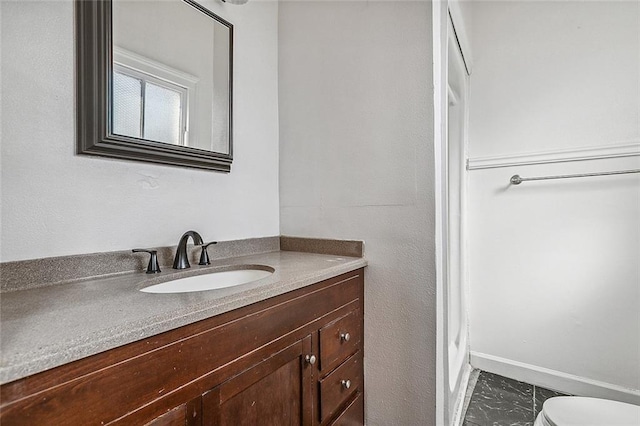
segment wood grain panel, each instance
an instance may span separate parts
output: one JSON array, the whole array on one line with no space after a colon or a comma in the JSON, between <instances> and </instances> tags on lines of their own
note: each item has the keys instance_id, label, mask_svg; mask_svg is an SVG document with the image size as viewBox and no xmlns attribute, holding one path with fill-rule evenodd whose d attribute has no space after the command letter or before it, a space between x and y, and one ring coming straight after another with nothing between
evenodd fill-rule
<instances>
[{"instance_id":1,"label":"wood grain panel","mask_svg":"<svg viewBox=\"0 0 640 426\"><path fill-rule=\"evenodd\" d=\"M356 397L347 407L335 420L330 423L330 426L362 426L364 423L364 398L362 393L358 393Z\"/></svg>"},{"instance_id":2,"label":"wood grain panel","mask_svg":"<svg viewBox=\"0 0 640 426\"><path fill-rule=\"evenodd\" d=\"M308 380L309 372L305 371L303 360L304 348L310 348L310 336L273 356L222 384L216 389L203 395L204 426L251 426L255 425L276 426L285 425L298 426L304 424L305 404L312 402L304 390L304 382Z\"/></svg>"},{"instance_id":3,"label":"wood grain panel","mask_svg":"<svg viewBox=\"0 0 640 426\"><path fill-rule=\"evenodd\" d=\"M200 426L202 422L201 415L201 401L200 397L174 408L149 422L144 426Z\"/></svg>"}]
</instances>

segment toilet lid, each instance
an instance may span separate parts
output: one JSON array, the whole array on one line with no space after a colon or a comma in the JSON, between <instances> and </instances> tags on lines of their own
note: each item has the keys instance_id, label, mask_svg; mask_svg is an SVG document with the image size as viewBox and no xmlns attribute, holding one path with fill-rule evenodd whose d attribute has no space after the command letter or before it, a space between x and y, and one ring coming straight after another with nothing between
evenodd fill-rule
<instances>
[{"instance_id":1,"label":"toilet lid","mask_svg":"<svg viewBox=\"0 0 640 426\"><path fill-rule=\"evenodd\" d=\"M595 398L581 397L553 397L544 402L542 411L545 418L552 426L587 426L592 425L623 426L636 426L640 425L640 406L609 400Z\"/></svg>"}]
</instances>

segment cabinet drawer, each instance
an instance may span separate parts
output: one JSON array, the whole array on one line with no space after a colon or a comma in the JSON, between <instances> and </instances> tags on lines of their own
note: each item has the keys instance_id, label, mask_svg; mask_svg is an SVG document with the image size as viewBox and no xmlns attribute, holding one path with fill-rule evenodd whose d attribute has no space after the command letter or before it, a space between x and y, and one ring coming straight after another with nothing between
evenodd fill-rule
<instances>
[{"instance_id":1,"label":"cabinet drawer","mask_svg":"<svg viewBox=\"0 0 640 426\"><path fill-rule=\"evenodd\" d=\"M340 415L334 421L330 423L330 426L360 426L364 425L364 402L362 393L358 393L356 397Z\"/></svg>"},{"instance_id":2,"label":"cabinet drawer","mask_svg":"<svg viewBox=\"0 0 640 426\"><path fill-rule=\"evenodd\" d=\"M320 415L321 421L327 419L352 395L360 389L362 380L362 357L359 351L332 372L326 377L320 381Z\"/></svg>"},{"instance_id":3,"label":"cabinet drawer","mask_svg":"<svg viewBox=\"0 0 640 426\"><path fill-rule=\"evenodd\" d=\"M361 339L361 320L359 310L355 310L332 322L320 329L320 367L323 372L327 372L343 361L357 350Z\"/></svg>"}]
</instances>

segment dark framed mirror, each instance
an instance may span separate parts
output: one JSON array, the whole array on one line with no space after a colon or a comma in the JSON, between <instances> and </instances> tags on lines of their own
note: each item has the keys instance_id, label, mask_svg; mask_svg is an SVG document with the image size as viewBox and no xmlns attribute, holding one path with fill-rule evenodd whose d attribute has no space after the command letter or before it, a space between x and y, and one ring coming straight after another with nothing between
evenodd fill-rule
<instances>
[{"instance_id":1,"label":"dark framed mirror","mask_svg":"<svg viewBox=\"0 0 640 426\"><path fill-rule=\"evenodd\" d=\"M77 153L228 172L233 158L232 125L233 25L192 0L76 0L76 65Z\"/></svg>"}]
</instances>

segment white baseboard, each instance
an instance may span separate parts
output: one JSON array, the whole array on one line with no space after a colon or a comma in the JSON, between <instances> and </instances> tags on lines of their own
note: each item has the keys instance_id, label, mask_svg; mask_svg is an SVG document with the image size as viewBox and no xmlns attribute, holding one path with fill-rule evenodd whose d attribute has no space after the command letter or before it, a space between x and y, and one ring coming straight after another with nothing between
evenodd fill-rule
<instances>
[{"instance_id":1,"label":"white baseboard","mask_svg":"<svg viewBox=\"0 0 640 426\"><path fill-rule=\"evenodd\" d=\"M515 361L482 353L471 351L470 356L471 365L478 369L556 391L579 396L585 396L608 399L640 405L640 390L630 389L608 383L577 376L562 372Z\"/></svg>"}]
</instances>

